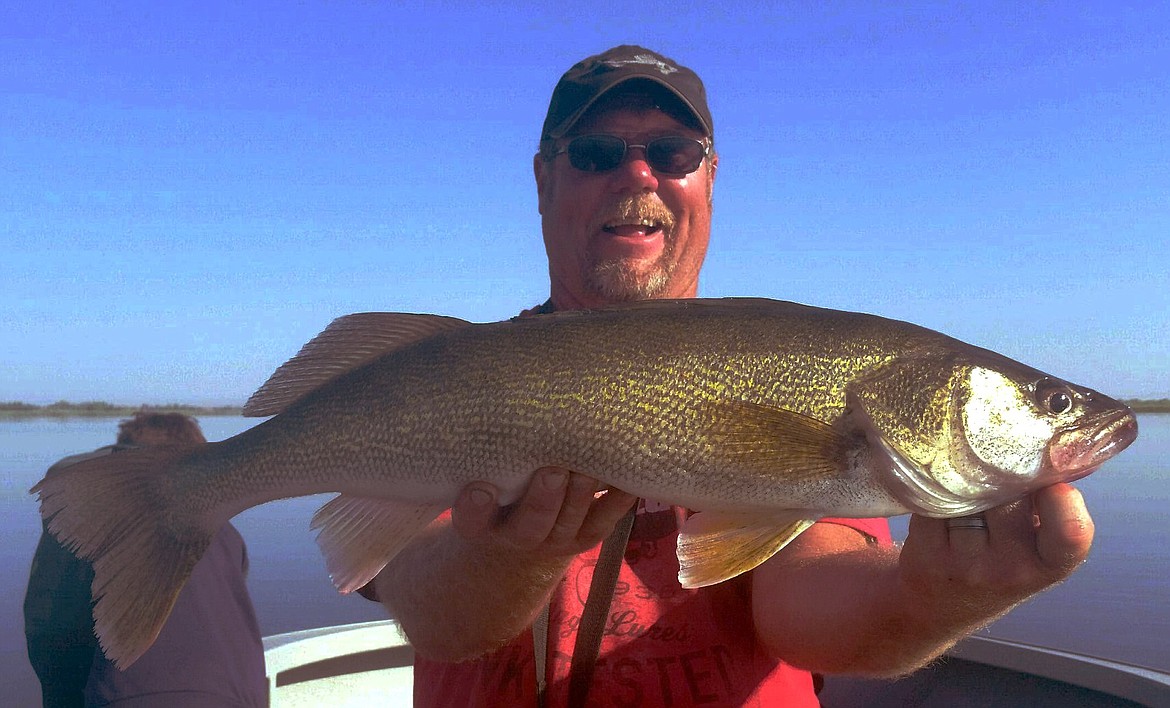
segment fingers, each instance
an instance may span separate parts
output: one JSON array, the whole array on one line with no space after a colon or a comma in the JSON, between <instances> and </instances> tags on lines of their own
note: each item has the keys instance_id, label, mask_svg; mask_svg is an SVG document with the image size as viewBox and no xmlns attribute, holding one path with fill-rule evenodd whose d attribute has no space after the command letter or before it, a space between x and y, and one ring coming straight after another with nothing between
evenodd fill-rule
<instances>
[{"instance_id":1,"label":"fingers","mask_svg":"<svg viewBox=\"0 0 1170 708\"><path fill-rule=\"evenodd\" d=\"M1093 523L1079 491L1067 484L1060 484L1039 490L1029 498L988 510L986 516L989 528L987 534L988 548L1001 563L1011 565L1002 572L1007 575L1011 569L1021 586L1045 587L1065 577L1084 561L1089 551L1094 533ZM951 536L953 542L956 534L952 531Z\"/></svg>"},{"instance_id":2,"label":"fingers","mask_svg":"<svg viewBox=\"0 0 1170 708\"><path fill-rule=\"evenodd\" d=\"M942 520L942 525L945 530L948 547L955 553L961 556L972 557L985 552L991 544L992 537L991 530L992 520L988 518L986 514L978 514L968 518L984 520L985 526L981 528L970 526L958 525L955 520L951 519Z\"/></svg>"},{"instance_id":3,"label":"fingers","mask_svg":"<svg viewBox=\"0 0 1170 708\"><path fill-rule=\"evenodd\" d=\"M1037 551L1044 564L1061 577L1070 573L1086 559L1095 533L1095 527L1079 491L1069 484L1058 484L1038 491L1033 496L1036 516L1039 521L1036 531L1036 543Z\"/></svg>"},{"instance_id":4,"label":"fingers","mask_svg":"<svg viewBox=\"0 0 1170 708\"><path fill-rule=\"evenodd\" d=\"M452 508L452 525L460 536L466 539L481 538L491 531L497 520L499 510L497 501L498 493L494 486L481 482L475 482L464 487Z\"/></svg>"},{"instance_id":5,"label":"fingers","mask_svg":"<svg viewBox=\"0 0 1170 708\"><path fill-rule=\"evenodd\" d=\"M910 519L906 544L918 550L924 555L934 556L949 551L949 535L944 519L927 517L914 514Z\"/></svg>"},{"instance_id":6,"label":"fingers","mask_svg":"<svg viewBox=\"0 0 1170 708\"><path fill-rule=\"evenodd\" d=\"M980 529L973 524L960 524L958 519L948 519L944 521L949 547L959 555L974 556L991 552L997 556L1000 562L1009 562L1013 559L1035 554L1030 503L1024 499L984 511L974 516L984 521L985 527Z\"/></svg>"},{"instance_id":7,"label":"fingers","mask_svg":"<svg viewBox=\"0 0 1170 708\"><path fill-rule=\"evenodd\" d=\"M906 578L916 587L930 593L952 594L975 600L982 597L991 605L998 601L1005 605L1040 591L1067 577L1086 558L1093 536L1093 524L1079 492L1070 486L1063 484L1041 490L1029 498L983 511L987 529L972 523L962 524L918 516L912 518L900 565Z\"/></svg>"},{"instance_id":8,"label":"fingers","mask_svg":"<svg viewBox=\"0 0 1170 708\"><path fill-rule=\"evenodd\" d=\"M612 533L616 524L637 500L637 496L620 490L610 488L591 506L587 516L582 523L578 538L588 548L601 542Z\"/></svg>"},{"instance_id":9,"label":"fingers","mask_svg":"<svg viewBox=\"0 0 1170 708\"><path fill-rule=\"evenodd\" d=\"M580 481L570 486L570 475L567 470L556 468L546 468L537 471L520 501L507 517L503 525L511 542L523 549L535 548L550 537L563 511L568 519L577 513L572 507L574 502L580 503Z\"/></svg>"},{"instance_id":10,"label":"fingers","mask_svg":"<svg viewBox=\"0 0 1170 708\"><path fill-rule=\"evenodd\" d=\"M632 495L612 489L599 495L600 484L594 478L557 468L544 468L536 472L519 501L508 509L500 510L497 505L498 491L490 485L480 482L467 485L461 493L452 509L452 523L456 531L466 539L476 541L494 541L520 550L550 555L569 555L579 553L594 546L611 533L616 522L637 498Z\"/></svg>"}]
</instances>

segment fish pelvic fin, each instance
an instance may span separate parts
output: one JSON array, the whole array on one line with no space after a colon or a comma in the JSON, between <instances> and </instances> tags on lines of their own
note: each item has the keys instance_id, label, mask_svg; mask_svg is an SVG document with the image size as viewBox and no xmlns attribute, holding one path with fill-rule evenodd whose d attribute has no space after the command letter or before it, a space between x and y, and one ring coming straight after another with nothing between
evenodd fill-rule
<instances>
[{"instance_id":1,"label":"fish pelvic fin","mask_svg":"<svg viewBox=\"0 0 1170 708\"><path fill-rule=\"evenodd\" d=\"M279 367L245 404L242 411L245 416L260 417L278 414L305 395L338 376L358 368L388 353L422 340L440 332L471 325L466 320L440 315L380 312L370 312L347 315L333 320L328 327L301 348L297 355Z\"/></svg>"},{"instance_id":2,"label":"fish pelvic fin","mask_svg":"<svg viewBox=\"0 0 1170 708\"><path fill-rule=\"evenodd\" d=\"M677 554L680 566L679 581L683 588L695 588L708 586L733 578L758 566L779 551L815 522L817 517L809 515L808 511L801 510L779 515L746 517L726 512L699 512L691 516L683 525L677 543Z\"/></svg>"},{"instance_id":3,"label":"fish pelvic fin","mask_svg":"<svg viewBox=\"0 0 1170 708\"><path fill-rule=\"evenodd\" d=\"M40 498L41 513L51 534L80 558L90 560L95 574L91 586L95 632L104 653L120 670L129 667L152 645L165 623L185 582L211 542L215 529L205 529L194 518L187 524L178 505L168 505L163 483L166 471L195 448L188 446L160 446L119 452L85 460L47 476L30 490Z\"/></svg>"},{"instance_id":4,"label":"fish pelvic fin","mask_svg":"<svg viewBox=\"0 0 1170 708\"><path fill-rule=\"evenodd\" d=\"M322 506L313 516L311 527L320 530L317 540L333 583L340 593L349 593L364 586L426 526L448 507L443 504L413 504L378 498L365 498L346 495L339 495Z\"/></svg>"},{"instance_id":5,"label":"fish pelvic fin","mask_svg":"<svg viewBox=\"0 0 1170 708\"><path fill-rule=\"evenodd\" d=\"M735 460L738 467L765 479L780 481L800 481L838 475L844 467L848 450L857 443L827 423L794 411L745 401L720 401L713 404L716 410L707 433L712 443L725 455Z\"/></svg>"}]
</instances>

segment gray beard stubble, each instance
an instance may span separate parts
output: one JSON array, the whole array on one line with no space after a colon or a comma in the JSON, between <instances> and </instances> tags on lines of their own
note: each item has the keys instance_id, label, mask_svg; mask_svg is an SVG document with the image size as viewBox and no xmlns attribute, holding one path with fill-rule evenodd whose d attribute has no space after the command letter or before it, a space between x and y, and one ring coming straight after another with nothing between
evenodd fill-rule
<instances>
[{"instance_id":1,"label":"gray beard stubble","mask_svg":"<svg viewBox=\"0 0 1170 708\"><path fill-rule=\"evenodd\" d=\"M611 208L604 210L598 221L598 230L604 223L614 220L636 221L645 218L653 219L661 225L664 242L663 250L656 262L647 269L636 268L622 259L610 259L602 260L591 252L585 267L584 282L596 294L608 301L623 302L655 298L667 290L677 265L674 258L677 224L674 216L655 194L639 194L620 199Z\"/></svg>"}]
</instances>

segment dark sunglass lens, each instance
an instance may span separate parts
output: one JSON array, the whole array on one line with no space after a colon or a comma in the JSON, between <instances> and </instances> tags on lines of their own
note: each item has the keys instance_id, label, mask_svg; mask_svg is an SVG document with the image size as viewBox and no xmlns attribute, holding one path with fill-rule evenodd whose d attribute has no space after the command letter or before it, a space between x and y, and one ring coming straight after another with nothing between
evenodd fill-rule
<instances>
[{"instance_id":1,"label":"dark sunglass lens","mask_svg":"<svg viewBox=\"0 0 1170 708\"><path fill-rule=\"evenodd\" d=\"M611 170L620 165L626 149L626 145L621 139L614 136L582 136L569 141L567 148L570 164L576 169L589 172L598 172Z\"/></svg>"},{"instance_id":2,"label":"dark sunglass lens","mask_svg":"<svg viewBox=\"0 0 1170 708\"><path fill-rule=\"evenodd\" d=\"M679 136L669 136L650 141L647 146L647 160L652 168L666 174L679 175L688 174L696 170L704 158L705 146L700 142L692 139Z\"/></svg>"}]
</instances>

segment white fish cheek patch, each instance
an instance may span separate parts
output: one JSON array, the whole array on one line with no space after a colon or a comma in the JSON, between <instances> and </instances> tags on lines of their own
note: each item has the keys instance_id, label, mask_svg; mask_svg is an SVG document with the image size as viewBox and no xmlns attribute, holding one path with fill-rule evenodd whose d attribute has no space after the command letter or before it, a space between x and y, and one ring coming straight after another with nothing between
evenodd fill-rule
<instances>
[{"instance_id":1,"label":"white fish cheek patch","mask_svg":"<svg viewBox=\"0 0 1170 708\"><path fill-rule=\"evenodd\" d=\"M969 447L978 458L991 467L1022 477L1031 477L1038 474L1042 466L1047 445L1054 432L1051 422L1038 415L1031 402L1024 397L1017 384L996 371L979 367L972 367L968 379L969 398L963 408L963 422Z\"/></svg>"}]
</instances>

